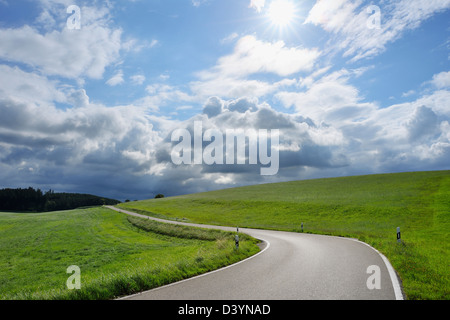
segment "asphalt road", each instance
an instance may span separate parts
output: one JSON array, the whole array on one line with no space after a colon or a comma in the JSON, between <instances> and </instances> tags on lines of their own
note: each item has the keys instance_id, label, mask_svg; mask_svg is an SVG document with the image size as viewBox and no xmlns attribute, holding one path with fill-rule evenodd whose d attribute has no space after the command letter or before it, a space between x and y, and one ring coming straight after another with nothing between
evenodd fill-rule
<instances>
[{"instance_id":1,"label":"asphalt road","mask_svg":"<svg viewBox=\"0 0 450 320\"><path fill-rule=\"evenodd\" d=\"M374 249L366 244L352 239L308 234L250 229L238 229L243 232L263 241L263 247L260 253L248 259L228 267L186 280L123 298L135 300L310 300L402 300L403 296L395 273L387 259ZM236 228L187 224L188 225L236 231ZM108 207L124 213L147 218L149 217L112 207ZM175 223L159 219L154 219L159 221ZM370 286L376 288L368 289L368 281Z\"/></svg>"}]
</instances>

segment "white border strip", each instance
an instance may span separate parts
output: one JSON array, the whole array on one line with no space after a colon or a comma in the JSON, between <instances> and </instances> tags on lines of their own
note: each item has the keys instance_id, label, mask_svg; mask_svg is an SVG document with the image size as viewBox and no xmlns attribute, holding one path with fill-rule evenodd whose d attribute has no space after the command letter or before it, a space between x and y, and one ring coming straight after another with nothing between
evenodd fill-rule
<instances>
[{"instance_id":1,"label":"white border strip","mask_svg":"<svg viewBox=\"0 0 450 320\"><path fill-rule=\"evenodd\" d=\"M405 297L402 291L400 283L396 273L394 269L388 259L380 252L376 249L370 245L364 242L354 238L339 237L337 238L351 240L365 245L369 247L376 252L377 252L384 262L387 269L389 273L391 281L394 291L396 300L405 300ZM213 273L227 269L249 260L261 254L267 250L270 246L270 242L263 239L259 239L267 244L263 250L256 254L250 257L228 266L203 274L176 282L167 285L142 292L128 296L122 297L115 300L121 300L132 297L140 295L146 292L157 290L178 284L187 281L195 279L201 277L206 276ZM146 216L111 206L104 206L110 209L127 214L137 216L144 218L158 221L168 223L185 225L189 225L189 224L172 221L166 221L164 220ZM211 226L216 227L220 228L220 226ZM331 237L337 237L336 235Z\"/></svg>"},{"instance_id":2,"label":"white border strip","mask_svg":"<svg viewBox=\"0 0 450 320\"><path fill-rule=\"evenodd\" d=\"M235 266L254 258L263 253L270 247L270 242L266 240L262 239L257 239L267 244L264 249L257 253L245 259L224 267L202 274L175 282L166 285L141 292L131 295L118 298L115 300L122 300L136 296L144 294L147 292L154 291L169 287L175 285L198 278L206 276ZM189 224L175 221L165 220L139 214L111 206L105 206L106 208L111 209L115 211L130 215L152 220L158 221L164 223L183 225L189 226ZM211 229L215 227L220 230L220 226L209 226ZM245 228L240 232L245 233ZM200 226L194 226L197 227L202 227Z\"/></svg>"},{"instance_id":3,"label":"white border strip","mask_svg":"<svg viewBox=\"0 0 450 320\"><path fill-rule=\"evenodd\" d=\"M175 282L166 285L141 292L132 295L121 297L114 300L123 300L144 294L148 292L155 291L176 285L192 280L212 274L238 265L256 257L261 254L265 252L270 246L270 242L260 239L258 239L266 243L266 247L262 250L256 254L245 259L230 265L202 274Z\"/></svg>"},{"instance_id":4,"label":"white border strip","mask_svg":"<svg viewBox=\"0 0 450 320\"><path fill-rule=\"evenodd\" d=\"M376 249L370 245L364 242L357 239L351 238L346 238L363 244L369 247L380 255L385 264L390 276L391 282L393 286L394 291L396 300L405 300L405 298L402 291L401 286L394 268L392 266L388 259L380 252Z\"/></svg>"}]
</instances>

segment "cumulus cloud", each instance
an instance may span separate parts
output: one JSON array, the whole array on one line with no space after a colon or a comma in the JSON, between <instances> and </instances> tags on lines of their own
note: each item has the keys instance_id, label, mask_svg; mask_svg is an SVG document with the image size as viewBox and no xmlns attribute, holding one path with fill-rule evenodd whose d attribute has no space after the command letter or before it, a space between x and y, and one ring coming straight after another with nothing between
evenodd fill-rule
<instances>
[{"instance_id":1,"label":"cumulus cloud","mask_svg":"<svg viewBox=\"0 0 450 320\"><path fill-rule=\"evenodd\" d=\"M209 70L198 73L201 79L209 79L214 78L218 73L224 77L240 78L257 73L272 73L282 77L288 76L303 71L310 71L313 67L320 54L319 50L315 49L291 48L287 47L283 41L273 42L266 42L259 40L253 35L242 37L237 43L232 54L219 59L218 64Z\"/></svg>"},{"instance_id":2,"label":"cumulus cloud","mask_svg":"<svg viewBox=\"0 0 450 320\"><path fill-rule=\"evenodd\" d=\"M44 107L25 103L19 103L10 99L0 99L0 145L3 150L0 161L8 169L1 172L1 180L12 183L20 178L27 182L39 177L40 184L59 185L68 190L82 178L88 180L94 176L102 176L106 180L95 182L106 188L110 176L120 172L124 179L130 176L144 176L150 172L154 161L154 150L160 139L158 133L153 130L153 123L147 119L143 110L135 107L107 107L90 103L83 91L74 93L74 99L78 101L78 107L65 110L61 110L51 106ZM102 191L90 185L91 181L83 187L97 193ZM33 168L33 172L19 170L24 167ZM73 178L77 171L80 176L70 181L69 176ZM119 189L119 185L111 186Z\"/></svg>"},{"instance_id":3,"label":"cumulus cloud","mask_svg":"<svg viewBox=\"0 0 450 320\"><path fill-rule=\"evenodd\" d=\"M450 113L448 108L449 90L430 91L413 101L383 108L374 103L366 102L357 89L347 81L360 73L358 71L342 69L328 74L322 73L303 82L297 91L281 91L274 96L286 107L294 107L297 114L311 120L314 125L309 124L307 133L312 140L303 142L303 151L307 150L314 143L310 153L318 152L317 146L327 146L319 154L326 156L325 150L335 150L336 154L328 163L347 164L338 170L341 174L360 172L383 172L409 170L426 170L430 167L446 168L444 157L449 155L448 124ZM438 78L437 84L445 83L445 73L433 76L433 82ZM339 158L338 153L346 157ZM434 88L442 88L438 84ZM318 156L317 164L321 163ZM277 118L272 114L271 119ZM314 166L308 168L313 170Z\"/></svg>"},{"instance_id":4,"label":"cumulus cloud","mask_svg":"<svg viewBox=\"0 0 450 320\"><path fill-rule=\"evenodd\" d=\"M157 110L171 102L176 101L177 103L181 103L190 102L197 99L188 93L174 86L163 83L154 83L149 85L145 89L148 95L138 100L136 103L143 106Z\"/></svg>"},{"instance_id":5,"label":"cumulus cloud","mask_svg":"<svg viewBox=\"0 0 450 320\"><path fill-rule=\"evenodd\" d=\"M200 183L206 177L213 178L216 184L233 186L245 184L251 181L258 183L265 181L274 181L283 177L292 177L292 170L297 170L297 176L307 167L316 168L336 168L348 166L348 159L339 150L343 141L339 139L340 133L336 129L331 129L327 126L317 125L310 119L277 111L265 102L260 102L255 98L243 98L226 100L216 97L212 97L205 103L203 113L176 125L169 132L163 143L158 148L159 159L168 165L163 172L183 171L190 167L192 171L188 181ZM194 125L196 121L202 124L203 134L210 128L222 134L225 142L227 130L232 130L249 134L249 132L257 133L265 128L269 132L277 129L280 133L278 150L281 168L276 177L264 177L260 175L261 164L250 164L249 151L250 140L246 140L246 159L243 164L215 164L209 165L205 163L201 165L191 166L187 165L175 166L171 161L170 153L175 144L170 139L172 130L184 128L190 132L191 140L187 142L194 150ZM204 140L202 145L205 151L210 142ZM333 139L323 138L333 134ZM226 144L222 153L226 156Z\"/></svg>"},{"instance_id":6,"label":"cumulus cloud","mask_svg":"<svg viewBox=\"0 0 450 320\"><path fill-rule=\"evenodd\" d=\"M101 79L107 66L116 61L122 48L121 36L123 30L111 28L107 18L108 10L89 7L82 7L82 14L83 23L80 30L70 30L63 24L58 25L50 31L41 32L35 27L26 25L16 28L0 28L0 36L2 43L0 50L0 58L7 61L23 63L38 69L47 75L61 76L67 78L74 78L85 77L97 79ZM60 3L58 7L50 6L45 11L49 17L52 10L59 10L60 16L66 17L65 8Z\"/></svg>"},{"instance_id":7,"label":"cumulus cloud","mask_svg":"<svg viewBox=\"0 0 450 320\"><path fill-rule=\"evenodd\" d=\"M292 86L297 84L296 78L287 78L289 75L293 77L301 72L308 72L312 70L317 60L321 54L319 50L315 49L307 49L291 47L287 47L284 42L280 41L272 43L259 40L253 36L244 36L237 42L232 54L221 57L218 61L216 65L211 68L197 73L199 81L192 81L190 84L191 91L197 96L203 99L206 99L211 96L220 96L226 98L239 98L244 96L255 97L261 97L286 87ZM251 78L261 76L262 75L272 75L278 79L273 81Z\"/></svg>"},{"instance_id":8,"label":"cumulus cloud","mask_svg":"<svg viewBox=\"0 0 450 320\"><path fill-rule=\"evenodd\" d=\"M258 80L245 79L225 78L218 75L217 77L206 80L198 81L194 81L190 83L191 90L195 95L204 99L211 96L220 96L224 98L237 98L245 96L261 97L273 92L277 89L277 85L269 82Z\"/></svg>"},{"instance_id":9,"label":"cumulus cloud","mask_svg":"<svg viewBox=\"0 0 450 320\"><path fill-rule=\"evenodd\" d=\"M433 76L433 79L431 80L431 84L437 88L440 89L446 88L450 88L450 71L446 72L442 72Z\"/></svg>"},{"instance_id":10,"label":"cumulus cloud","mask_svg":"<svg viewBox=\"0 0 450 320\"><path fill-rule=\"evenodd\" d=\"M450 153L450 115L447 106L450 93L442 90L434 92L415 101L385 108L366 106L355 91L350 100L344 100L334 112L346 112L347 103L367 109L363 118L360 113L350 112L344 120L323 119L312 114L308 117L307 107L288 114L274 109L269 104L254 97L243 97L235 99L210 98L204 103L203 113L183 121L165 119L147 115L145 108L130 105L109 107L91 103L83 89L64 91L73 107L65 110L58 109L50 104L38 106L25 99L20 102L11 97L0 100L0 121L1 181L36 181L53 188L57 185L64 190L75 190L77 185L96 193L107 188L111 196L148 198L156 191L170 195L209 190L222 187L305 178L328 172L330 175L369 172L400 171L404 168L424 169L429 165L444 167ZM174 165L170 156L174 143L169 139L174 129L185 128L192 133L194 121L201 121L204 131L214 129L225 134L227 129L243 130L280 129L279 160L280 170L276 176L264 177L259 174L260 165L214 165ZM332 73L316 80L317 85L334 81L351 92L351 86L342 79L347 72L342 71L337 75ZM53 82L44 82L49 92L58 92ZM310 94L324 95L322 90ZM332 105L326 98L324 106ZM330 98L335 102L342 98ZM209 143L204 141L202 146L206 147ZM314 82L309 88L316 88Z\"/></svg>"},{"instance_id":11,"label":"cumulus cloud","mask_svg":"<svg viewBox=\"0 0 450 320\"><path fill-rule=\"evenodd\" d=\"M107 67L120 65L120 50L128 50L137 43L133 40L122 43L122 29L111 27L108 7L98 10L83 6L83 22L81 30L67 30L62 19L55 13L70 3L65 0L42 0L43 12L37 19L41 27L27 25L15 28L0 28L1 39L0 58L25 68L0 65L0 179L12 186L28 186L23 183L66 191L101 193L107 189L109 196L121 198L150 198L155 192L171 195L209 190L222 187L297 179L328 175L332 176L359 173L447 168L450 150L449 72L437 73L427 83L427 89L414 101L383 107L367 100L351 81L368 69L336 69L318 64L323 52L313 48L292 47L281 41L265 41L253 36L232 36L234 47L232 52L219 58L215 65L197 73L195 80L182 87L172 86L163 76L160 83L145 83L146 96L125 106L110 106L92 102L87 91L76 80L64 85L62 78L79 80L85 78L102 79ZM381 31L367 28L367 16L362 1L317 1L306 22L318 25L335 35L334 44L344 55L356 60L377 55L405 31L417 27L423 21L447 6L443 1L385 2ZM210 128L224 133L229 129L256 132L260 130L280 130L279 144L280 170L276 176L264 177L260 175L260 166L248 163L244 165L175 165L170 157L174 144L170 138L174 129L185 128L192 133L195 120L202 123L204 132ZM190 103L203 105L202 112L183 121L151 114L174 102L176 110L191 108ZM122 84L126 80L122 70L117 70L113 76L102 81L112 86ZM128 78L135 85L142 85L146 80L145 75L135 73ZM264 7L265 1L251 0L250 7L260 11ZM207 148L209 141L203 141L202 146ZM194 6L204 1L193 1Z\"/></svg>"},{"instance_id":12,"label":"cumulus cloud","mask_svg":"<svg viewBox=\"0 0 450 320\"><path fill-rule=\"evenodd\" d=\"M244 113L248 111L253 112L257 110L257 103L258 103L257 99L256 99L241 98L236 100L232 101L227 104L227 109L232 112L235 111L240 113Z\"/></svg>"},{"instance_id":13,"label":"cumulus cloud","mask_svg":"<svg viewBox=\"0 0 450 320\"><path fill-rule=\"evenodd\" d=\"M411 140L416 141L416 140L431 137L436 134L439 130L439 124L437 115L433 111L433 110L425 106L417 107L411 119L407 124L409 135Z\"/></svg>"},{"instance_id":14,"label":"cumulus cloud","mask_svg":"<svg viewBox=\"0 0 450 320\"><path fill-rule=\"evenodd\" d=\"M66 98L65 94L57 81L47 79L46 77L34 73L26 72L16 67L12 67L5 65L0 65L0 74L2 75L0 78L0 92L3 97L8 96L15 100L28 103L45 104L52 101L61 102L65 102Z\"/></svg>"},{"instance_id":15,"label":"cumulus cloud","mask_svg":"<svg viewBox=\"0 0 450 320\"><path fill-rule=\"evenodd\" d=\"M217 97L210 97L204 106L203 110L203 114L206 114L209 118L214 117L222 113L223 109L223 103L221 99Z\"/></svg>"},{"instance_id":16,"label":"cumulus cloud","mask_svg":"<svg viewBox=\"0 0 450 320\"><path fill-rule=\"evenodd\" d=\"M294 106L298 112L317 121L329 121L338 122L353 121L367 116L376 107L374 104L363 102L363 98L360 95L358 89L348 83L349 78L356 73L355 71L343 69L323 76L320 78L309 82L305 91L281 91L274 95L287 108Z\"/></svg>"},{"instance_id":17,"label":"cumulus cloud","mask_svg":"<svg viewBox=\"0 0 450 320\"><path fill-rule=\"evenodd\" d=\"M215 95L205 100L202 113L182 122L148 115L148 103L145 108L134 105L111 107L91 103L86 90L63 86L54 81L7 66L0 66L2 72L8 75L10 81L2 83L3 98L0 102L0 138L2 177L6 181L31 181L35 179L51 187L58 184L67 191L74 184L92 184L94 176L97 186L91 186L93 192L107 188L114 194L141 194L145 190L177 194L245 184L298 179L328 172L332 175L359 172L395 171L404 168L425 168L429 165L445 166L445 158L450 154L450 112L447 107L450 95L448 90L437 90L412 102L382 108L364 101L357 89L348 83L350 78L359 75L360 71L344 69L328 73L329 69L321 69L309 78L292 84L296 91L281 91L276 97L288 107L293 106L296 112L286 113L275 109L269 104L252 96L227 99ZM186 128L192 133L194 121L201 121L204 130L215 129L225 133L227 129L243 130L280 129L280 171L275 177L261 177L258 165L215 165L177 166L172 163L170 153L174 145L170 140L170 135L176 128ZM159 106L168 100L189 99L193 98L167 84L147 85L148 100ZM57 108L52 104L56 101L73 106L65 110ZM37 90L43 93L40 100L33 100ZM130 190L120 189L129 182L132 186Z\"/></svg>"},{"instance_id":18,"label":"cumulus cloud","mask_svg":"<svg viewBox=\"0 0 450 320\"><path fill-rule=\"evenodd\" d=\"M80 89L78 90L73 90L73 92L68 96L68 100L72 105L73 106L77 108L78 107L84 108L88 107L90 103L89 98L85 90L84 89Z\"/></svg>"}]
</instances>

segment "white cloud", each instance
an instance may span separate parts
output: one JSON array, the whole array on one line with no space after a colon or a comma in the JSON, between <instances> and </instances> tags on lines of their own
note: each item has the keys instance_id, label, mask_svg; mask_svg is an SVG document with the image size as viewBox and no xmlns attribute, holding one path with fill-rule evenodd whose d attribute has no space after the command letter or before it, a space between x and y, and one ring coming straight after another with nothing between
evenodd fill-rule
<instances>
[{"instance_id":1,"label":"white cloud","mask_svg":"<svg viewBox=\"0 0 450 320\"><path fill-rule=\"evenodd\" d=\"M239 79L229 78L223 78L218 75L217 77L207 81L195 81L190 84L192 90L198 98L203 100L211 96L219 96L225 98L237 98L245 96L257 97L261 97L274 92L278 89L284 86L292 84L291 80L272 83L256 80Z\"/></svg>"},{"instance_id":2,"label":"white cloud","mask_svg":"<svg viewBox=\"0 0 450 320\"><path fill-rule=\"evenodd\" d=\"M197 73L199 80L191 82L191 90L197 95L205 99L211 96L220 96L226 98L238 98L244 96L251 96L260 97L279 89L279 88L296 84L295 80L291 79L286 79L285 77L312 70L317 60L321 54L318 49L307 49L291 47L287 47L284 42L280 41L276 42L267 42L259 40L253 36L244 36L238 40L232 54L220 58L215 66L211 68ZM281 80L269 82L264 80L249 79L250 76L271 75L282 78Z\"/></svg>"},{"instance_id":3,"label":"white cloud","mask_svg":"<svg viewBox=\"0 0 450 320\"><path fill-rule=\"evenodd\" d=\"M263 41L253 36L230 35L229 40L236 41L233 52L217 60L216 65L197 74L197 79L184 87L176 87L165 81L170 77L162 74L160 83L146 84L146 96L126 106L107 106L90 102L88 93L82 86L64 85L50 75L78 80L83 77L101 79L107 67L118 64L121 50L140 50L141 46L154 47L159 41L139 42L133 39L122 43L122 29L111 28L108 8L98 11L86 9L81 30L65 30L54 13L55 7L71 2L46 0L47 8L36 20L41 26L26 26L10 29L0 28L0 59L27 65L24 70L0 64L0 180L12 184L39 181L50 186L59 185L66 192L74 185L93 187L94 191L116 189L118 194L134 193L150 197L152 190L168 194L204 191L210 188L312 177L317 172L333 175L447 167L450 154L449 72L438 73L426 84L433 84L416 100L383 108L365 100L358 88L349 83L368 69L330 71L332 66L318 67L317 63L322 54L319 50L291 47L282 42ZM178 167L171 164L169 152L172 145L167 138L173 128L190 127L195 120L203 121L205 128L232 129L281 129L280 172L270 180L260 177L259 168L248 166L210 166ZM387 2L381 31L367 29L362 1L322 0L311 10L308 23L316 23L335 36L336 45L347 56L357 59L373 56L383 51L386 45L443 8L443 1L413 1L410 8L405 1ZM183 122L149 114L149 108L157 109L178 102L172 109L179 111L195 108L190 103L204 103L203 112ZM265 99L269 93L274 93L277 100L290 109L288 113L274 109ZM118 70L106 83L113 86L124 82L124 71ZM143 85L147 78L142 74L134 74L128 78L134 85ZM253 0L249 6L261 11L266 2ZM56 107L60 102L66 109ZM204 1L193 1L194 6Z\"/></svg>"},{"instance_id":4,"label":"white cloud","mask_svg":"<svg viewBox=\"0 0 450 320\"><path fill-rule=\"evenodd\" d=\"M180 103L189 102L195 101L195 97L192 96L176 87L163 83L155 83L150 85L146 86L146 91L148 95L142 98L135 102L135 104L143 106L157 110L166 105L172 102L176 102Z\"/></svg>"},{"instance_id":5,"label":"white cloud","mask_svg":"<svg viewBox=\"0 0 450 320\"><path fill-rule=\"evenodd\" d=\"M406 125L408 129L410 139L414 141L421 139L426 139L440 131L439 128L438 116L434 113L432 109L425 106L417 107L411 118Z\"/></svg>"},{"instance_id":6,"label":"white cloud","mask_svg":"<svg viewBox=\"0 0 450 320\"><path fill-rule=\"evenodd\" d=\"M446 72L442 72L433 76L433 79L431 80L431 84L433 84L436 88L441 89L446 88L450 88L450 71Z\"/></svg>"},{"instance_id":7,"label":"white cloud","mask_svg":"<svg viewBox=\"0 0 450 320\"><path fill-rule=\"evenodd\" d=\"M14 100L26 103L33 103L43 105L50 103L54 101L61 102L65 102L66 98L64 92L60 89L57 88L58 84L56 81L51 81L44 77L37 74L23 71L17 67L12 67L4 65L0 65L0 96L5 97L9 97Z\"/></svg>"},{"instance_id":8,"label":"white cloud","mask_svg":"<svg viewBox=\"0 0 450 320\"><path fill-rule=\"evenodd\" d=\"M166 73L162 74L160 74L159 77L160 80L165 81L169 80L170 79L170 75Z\"/></svg>"},{"instance_id":9,"label":"white cloud","mask_svg":"<svg viewBox=\"0 0 450 320\"><path fill-rule=\"evenodd\" d=\"M193 5L193 6L198 7L210 1L208 0L191 0Z\"/></svg>"},{"instance_id":10,"label":"white cloud","mask_svg":"<svg viewBox=\"0 0 450 320\"><path fill-rule=\"evenodd\" d=\"M46 75L53 75L71 78L87 77L97 79L102 77L106 67L117 60L122 46L121 41L122 29L110 29L107 17L108 12L107 8L82 7L82 26L80 30L70 30L63 24L55 24L49 20L52 15L47 11L43 10L44 15L40 17L41 21L46 15L48 26L54 26L53 31L48 31L44 33L39 32L37 28L27 25L17 28L0 28L0 36L2 43L0 50L0 58L7 61L23 63L38 69Z\"/></svg>"},{"instance_id":11,"label":"white cloud","mask_svg":"<svg viewBox=\"0 0 450 320\"><path fill-rule=\"evenodd\" d=\"M141 74L137 74L130 77L130 80L131 78L133 84L138 85L142 85L146 79L147 78L143 75Z\"/></svg>"},{"instance_id":12,"label":"white cloud","mask_svg":"<svg viewBox=\"0 0 450 320\"><path fill-rule=\"evenodd\" d=\"M85 108L89 106L90 104L89 98L85 90L83 89L78 89L80 90L75 90L71 93L70 94L67 99L75 108Z\"/></svg>"},{"instance_id":13,"label":"white cloud","mask_svg":"<svg viewBox=\"0 0 450 320\"><path fill-rule=\"evenodd\" d=\"M2 180L13 184L18 179L19 183L30 182L31 176L18 171L24 162L31 165L35 169L33 174L40 177L39 182L49 185L59 185L66 189L78 183L88 189L93 187L92 177L99 175L106 179L95 182L102 186L115 172L121 172L122 179L109 187L118 188L127 177L144 175L153 166L155 146L162 140L153 129L153 125L145 115L144 110L136 107L108 107L89 103L65 110L61 110L51 106L36 106L32 104L18 103L10 99L0 99L0 147L3 151L0 160L2 164L8 166L8 170L0 174Z\"/></svg>"},{"instance_id":14,"label":"white cloud","mask_svg":"<svg viewBox=\"0 0 450 320\"><path fill-rule=\"evenodd\" d=\"M414 90L409 90L409 91L402 93L402 97L408 97L415 94L417 92Z\"/></svg>"},{"instance_id":15,"label":"white cloud","mask_svg":"<svg viewBox=\"0 0 450 320\"><path fill-rule=\"evenodd\" d=\"M239 35L235 32L231 34L224 38L220 41L223 44L225 44L233 42L235 39L239 37Z\"/></svg>"},{"instance_id":16,"label":"white cloud","mask_svg":"<svg viewBox=\"0 0 450 320\"><path fill-rule=\"evenodd\" d=\"M436 168L448 168L448 162L447 158L450 154L450 145L448 125L450 117L450 110L447 105L450 100L450 91L446 90L427 91L414 101L382 108L371 102L366 102L355 87L349 84L350 77L357 77L360 72L344 69L333 73L311 78L307 82L301 81L302 86L306 87L305 91L281 91L275 96L287 107L294 106L298 115L312 120L316 126L310 126L307 132L314 144L318 146L324 143L328 148L332 146L334 142L342 154L346 156L348 167L343 167L339 172L382 172L412 170L426 170L431 167ZM446 73L442 73L433 77L436 82L436 88L441 88L446 82ZM316 133L316 127L322 128Z\"/></svg>"},{"instance_id":17,"label":"white cloud","mask_svg":"<svg viewBox=\"0 0 450 320\"><path fill-rule=\"evenodd\" d=\"M122 43L122 48L126 51L133 52L137 53L142 51L144 49L151 48L149 49L156 47L159 43L159 41L155 39L150 40L152 41L144 40L140 40L133 38L129 38Z\"/></svg>"},{"instance_id":18,"label":"white cloud","mask_svg":"<svg viewBox=\"0 0 450 320\"><path fill-rule=\"evenodd\" d=\"M203 114L206 114L209 118L214 117L222 113L224 107L223 102L220 98L216 97L210 97L203 107Z\"/></svg>"},{"instance_id":19,"label":"white cloud","mask_svg":"<svg viewBox=\"0 0 450 320\"><path fill-rule=\"evenodd\" d=\"M261 12L265 5L265 0L250 0L249 8L253 8L257 10L259 12Z\"/></svg>"},{"instance_id":20,"label":"white cloud","mask_svg":"<svg viewBox=\"0 0 450 320\"><path fill-rule=\"evenodd\" d=\"M146 109L134 105L110 107L91 103L85 90L69 88L58 89L58 84L41 77L29 78L29 74L17 69L3 66L2 72L7 72L17 85L21 83L20 78L29 79L25 84L39 87L46 97L39 106L24 96L22 101L14 100L19 88L15 85L3 87L0 103L0 164L2 168L0 178L11 183L36 179L50 186L57 184L66 192L74 185L90 185L94 193L106 188L125 194L124 185L135 194L156 191L169 194L202 191L219 187L313 177L316 172L335 174L379 172L436 167L444 167L450 153L450 112L448 108L450 91L440 90L411 102L382 109L364 101L346 79L359 73L343 70L327 74L323 69L306 88L301 100L295 100L296 113L286 114L253 97L223 100L219 97L212 97L205 103L202 115L197 115L183 122L148 115ZM260 177L259 166L176 166L171 163L170 152L172 145L167 138L174 128L192 128L192 122L201 120L205 128L215 128L223 132L229 129L280 129L280 172L269 179ZM155 103L169 99L190 98L171 86L160 84L147 85L148 96L153 98ZM66 110L57 109L49 103L55 98L75 106ZM325 109L323 117L315 113L314 106ZM92 186L93 181L99 183L97 187ZM350 106L357 110L348 110ZM327 118L333 112L335 116Z\"/></svg>"},{"instance_id":21,"label":"white cloud","mask_svg":"<svg viewBox=\"0 0 450 320\"><path fill-rule=\"evenodd\" d=\"M341 123L358 119L360 120L366 117L376 106L372 104L363 102L363 98L360 95L358 89L348 83L349 77L360 71L351 71L343 69L324 76L317 80L309 79L308 83L307 90L302 92L294 91L281 91L274 95L287 108L294 106L296 111L319 122L324 121L336 123L337 122Z\"/></svg>"},{"instance_id":22,"label":"white cloud","mask_svg":"<svg viewBox=\"0 0 450 320\"><path fill-rule=\"evenodd\" d=\"M110 86L116 86L121 84L124 83L124 79L123 77L124 75L122 70L119 70L116 74L109 79L106 83L107 84Z\"/></svg>"},{"instance_id":23,"label":"white cloud","mask_svg":"<svg viewBox=\"0 0 450 320\"><path fill-rule=\"evenodd\" d=\"M321 54L318 49L288 48L282 40L274 43L262 41L253 36L243 36L237 43L232 54L224 57L220 58L216 66L209 70L205 71L199 73L200 78L204 80L210 79L215 77L219 74L223 77L241 78L250 75L258 73L271 73L283 77L288 76L303 71L310 71Z\"/></svg>"},{"instance_id":24,"label":"white cloud","mask_svg":"<svg viewBox=\"0 0 450 320\"><path fill-rule=\"evenodd\" d=\"M446 0L435 0L431 1L415 0L405 0L397 1L391 0L383 2L380 8L381 18L381 24L379 29L375 28L368 28L367 23L373 17L366 10L369 4L366 5L362 0L353 1L347 0L319 0L310 11L305 23L310 23L321 26L325 30L337 36L329 42L329 46L334 46L335 49L344 51L344 57L350 57L354 61L375 56L385 51L388 44L395 41L404 34L405 31L414 29L420 26L422 22L428 19L436 13L441 12L450 8L450 1Z\"/></svg>"},{"instance_id":25,"label":"white cloud","mask_svg":"<svg viewBox=\"0 0 450 320\"><path fill-rule=\"evenodd\" d=\"M310 11L305 23L312 23L317 25L321 25L324 29L330 32L337 32L343 29L350 18L353 18L354 14L354 10L360 6L362 2L361 0L351 2L346 0L321 0L316 2L316 3Z\"/></svg>"}]
</instances>

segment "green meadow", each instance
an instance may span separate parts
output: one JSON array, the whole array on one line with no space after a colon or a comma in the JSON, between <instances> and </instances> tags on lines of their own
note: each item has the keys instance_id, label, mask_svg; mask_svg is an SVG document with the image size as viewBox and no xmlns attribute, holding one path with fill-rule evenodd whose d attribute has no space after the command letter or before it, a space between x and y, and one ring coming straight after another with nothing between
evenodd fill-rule
<instances>
[{"instance_id":1,"label":"green meadow","mask_svg":"<svg viewBox=\"0 0 450 320\"><path fill-rule=\"evenodd\" d=\"M404 292L408 299L431 299L448 300L450 296L450 243L449 239L450 223L450 171L402 173L311 180L259 185L167 198L125 203L118 206L122 208L161 218L207 224L256 228L301 232L301 223L304 223L304 232L357 238L371 245L386 255L400 276ZM396 227L401 227L402 242L397 244Z\"/></svg>"},{"instance_id":2,"label":"green meadow","mask_svg":"<svg viewBox=\"0 0 450 320\"><path fill-rule=\"evenodd\" d=\"M239 251L234 248L234 233L197 228L183 227L159 223L125 215L102 207L66 211L39 213L0 213L0 300L26 299L49 300L80 299L84 300L97 299L111 299L149 289L193 276L234 263L258 252L257 241L242 234ZM81 271L80 278L81 290L68 290L66 283L71 274L67 272L67 267L77 265Z\"/></svg>"}]
</instances>

